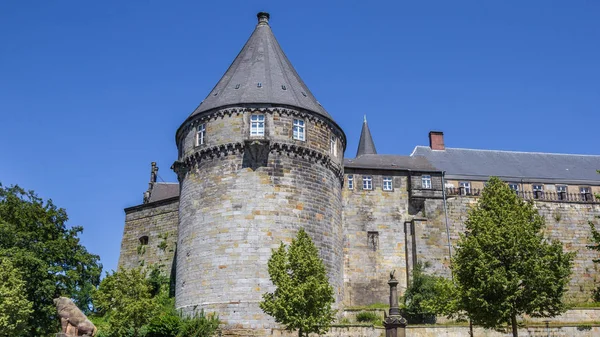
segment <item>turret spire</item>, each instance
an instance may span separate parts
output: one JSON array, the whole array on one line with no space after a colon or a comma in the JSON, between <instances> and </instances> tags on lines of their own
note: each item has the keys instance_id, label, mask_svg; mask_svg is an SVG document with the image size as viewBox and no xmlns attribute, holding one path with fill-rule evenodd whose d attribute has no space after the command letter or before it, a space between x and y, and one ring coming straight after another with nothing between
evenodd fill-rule
<instances>
[{"instance_id":1,"label":"turret spire","mask_svg":"<svg viewBox=\"0 0 600 337\"><path fill-rule=\"evenodd\" d=\"M366 154L377 154L374 142L372 138L371 133L368 126L367 121L366 115L365 114L359 142L358 151L357 149L356 157Z\"/></svg>"}]
</instances>

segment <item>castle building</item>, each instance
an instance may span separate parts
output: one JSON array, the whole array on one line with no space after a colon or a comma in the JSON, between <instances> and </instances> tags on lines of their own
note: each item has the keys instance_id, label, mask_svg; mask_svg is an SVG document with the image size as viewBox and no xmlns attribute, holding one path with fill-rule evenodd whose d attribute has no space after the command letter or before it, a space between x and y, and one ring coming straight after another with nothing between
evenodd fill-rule
<instances>
[{"instance_id":1,"label":"castle building","mask_svg":"<svg viewBox=\"0 0 600 337\"><path fill-rule=\"evenodd\" d=\"M337 308L387 302L388 292L386 274L396 268L401 293L410 281L411 272L417 263L428 263L428 272L449 276L450 259L467 215L490 176L500 176L520 196L533 202L546 219L548 236L562 241L566 249L578 253L568 295L575 301L588 298L596 277L595 254L584 247L589 243L588 221L600 213L600 201L593 196L600 191L600 156L534 153L446 148L443 132L431 131L428 146L417 146L411 155L379 155L365 117L355 159L344 159L346 136L334 119L317 101L284 54L269 26L269 13L259 13L257 26L237 57L209 94L176 131L178 158L172 167L178 175L178 183L156 182L157 168L153 163L149 187L140 205L127 208L119 265L126 268L155 264L166 266L174 280L176 307L188 313L200 310L218 312L227 329L272 329L278 325L257 306L263 293L274 290L266 270L272 249L292 240L300 228L304 228L317 246L335 292Z\"/></svg>"}]
</instances>

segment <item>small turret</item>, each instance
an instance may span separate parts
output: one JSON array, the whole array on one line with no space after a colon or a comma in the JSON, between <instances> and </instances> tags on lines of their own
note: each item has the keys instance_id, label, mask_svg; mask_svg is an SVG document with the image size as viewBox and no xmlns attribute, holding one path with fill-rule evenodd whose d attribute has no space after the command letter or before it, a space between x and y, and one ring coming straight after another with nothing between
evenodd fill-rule
<instances>
[{"instance_id":1,"label":"small turret","mask_svg":"<svg viewBox=\"0 0 600 337\"><path fill-rule=\"evenodd\" d=\"M367 121L366 115L365 114L360 137L359 144L357 151L356 157L366 154L377 154L374 142L372 138L371 133L368 126Z\"/></svg>"}]
</instances>

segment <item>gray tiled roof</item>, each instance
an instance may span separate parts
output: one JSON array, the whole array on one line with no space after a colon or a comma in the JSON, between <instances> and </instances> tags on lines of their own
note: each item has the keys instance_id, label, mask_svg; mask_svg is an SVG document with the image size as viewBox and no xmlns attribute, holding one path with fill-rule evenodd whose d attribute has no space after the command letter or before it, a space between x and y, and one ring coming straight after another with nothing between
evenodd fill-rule
<instances>
[{"instance_id":1,"label":"gray tiled roof","mask_svg":"<svg viewBox=\"0 0 600 337\"><path fill-rule=\"evenodd\" d=\"M367 154L377 154L374 142L371 135L370 130L367 123L366 116L365 117L363 123L357 151L356 157Z\"/></svg>"},{"instance_id":2,"label":"gray tiled roof","mask_svg":"<svg viewBox=\"0 0 600 337\"><path fill-rule=\"evenodd\" d=\"M192 116L215 108L239 104L273 104L293 106L311 111L331 119L333 119L317 101L295 70L281 48L268 23L268 14L259 12L259 23L246 43L227 71L208 95L192 114Z\"/></svg>"},{"instance_id":3,"label":"gray tiled roof","mask_svg":"<svg viewBox=\"0 0 600 337\"><path fill-rule=\"evenodd\" d=\"M153 187L151 191L150 196L148 201L149 203L167 199L179 196L179 183L170 183L158 182L153 184Z\"/></svg>"},{"instance_id":4,"label":"gray tiled roof","mask_svg":"<svg viewBox=\"0 0 600 337\"><path fill-rule=\"evenodd\" d=\"M584 182L600 184L600 175L595 171L600 168L600 156L594 155L559 154L528 152L521 152L486 150L447 148L443 150L433 150L426 146L416 146L411 156L422 156L428 159L435 167L445 171L447 176L451 178L469 177L485 179L491 176L497 176L506 180L511 178L542 182L559 181L566 183L573 183Z\"/></svg>"},{"instance_id":5,"label":"gray tiled roof","mask_svg":"<svg viewBox=\"0 0 600 337\"><path fill-rule=\"evenodd\" d=\"M430 171L439 171L424 157L415 157L395 155L365 154L353 159L344 159L344 167L347 168L375 169L392 170Z\"/></svg>"}]
</instances>

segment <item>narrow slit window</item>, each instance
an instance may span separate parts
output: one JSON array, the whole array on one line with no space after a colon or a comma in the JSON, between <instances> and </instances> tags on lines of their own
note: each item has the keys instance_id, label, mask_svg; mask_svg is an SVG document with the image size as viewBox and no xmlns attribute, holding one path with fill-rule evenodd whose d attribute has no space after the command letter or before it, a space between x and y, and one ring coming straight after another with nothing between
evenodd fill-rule
<instances>
[{"instance_id":1,"label":"narrow slit window","mask_svg":"<svg viewBox=\"0 0 600 337\"><path fill-rule=\"evenodd\" d=\"M265 115L259 114L254 114L252 115L251 116L251 130L250 135L253 136L264 136L265 124Z\"/></svg>"},{"instance_id":2,"label":"narrow slit window","mask_svg":"<svg viewBox=\"0 0 600 337\"><path fill-rule=\"evenodd\" d=\"M337 156L337 143L336 138L333 134L330 139L330 152L333 156Z\"/></svg>"},{"instance_id":3,"label":"narrow slit window","mask_svg":"<svg viewBox=\"0 0 600 337\"><path fill-rule=\"evenodd\" d=\"M305 141L305 121L300 119L294 119L293 122L293 139L304 141Z\"/></svg>"}]
</instances>

